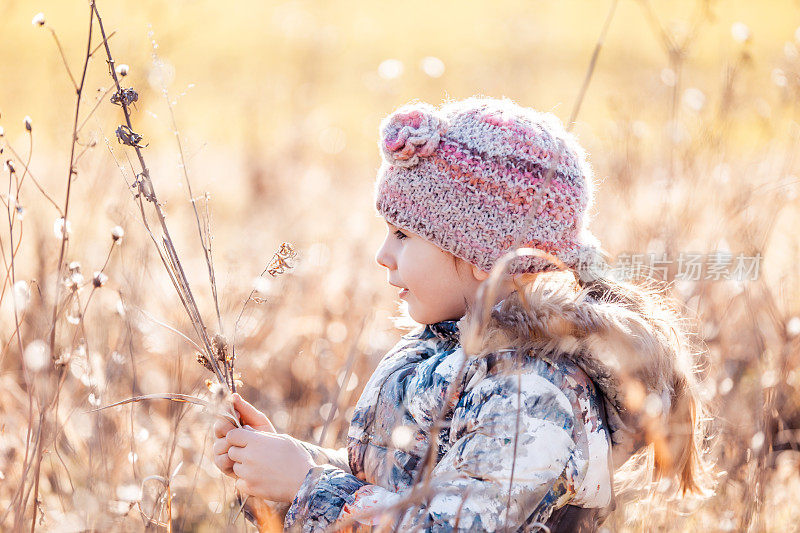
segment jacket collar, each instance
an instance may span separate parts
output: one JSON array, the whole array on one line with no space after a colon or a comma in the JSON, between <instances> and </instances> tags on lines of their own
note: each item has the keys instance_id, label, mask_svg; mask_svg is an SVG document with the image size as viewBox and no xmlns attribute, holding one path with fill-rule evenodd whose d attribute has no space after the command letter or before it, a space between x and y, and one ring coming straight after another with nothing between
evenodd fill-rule
<instances>
[{"instance_id":1,"label":"jacket collar","mask_svg":"<svg viewBox=\"0 0 800 533\"><path fill-rule=\"evenodd\" d=\"M428 332L432 335L446 341L457 341L459 337L459 333L458 320L447 320L425 326L426 332Z\"/></svg>"}]
</instances>

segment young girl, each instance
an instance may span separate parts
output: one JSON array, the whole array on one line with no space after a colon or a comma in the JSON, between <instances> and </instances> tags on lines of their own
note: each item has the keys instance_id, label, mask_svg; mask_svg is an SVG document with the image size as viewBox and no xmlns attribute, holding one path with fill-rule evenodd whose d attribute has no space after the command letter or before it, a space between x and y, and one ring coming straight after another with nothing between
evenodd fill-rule
<instances>
[{"instance_id":1,"label":"young girl","mask_svg":"<svg viewBox=\"0 0 800 533\"><path fill-rule=\"evenodd\" d=\"M508 530L593 531L614 507L614 472L634 453L654 464L656 476L675 476L682 491L698 489L697 404L694 378L677 314L655 293L597 275L603 264L598 241L586 229L592 198L592 174L583 150L554 116L518 106L510 101L477 97L436 107L416 102L394 111L381 125L382 164L376 186L376 207L387 223L388 234L376 257L420 328L405 336L382 360L365 386L352 417L346 450L326 450L275 432L267 417L236 395L233 403L247 429L236 429L225 421L216 424L215 461L243 493L268 500L291 503L283 525L290 530L317 531L382 524L396 530ZM497 285L490 315L480 319L479 289L500 257L519 244L547 253L515 257Z\"/></svg>"}]
</instances>

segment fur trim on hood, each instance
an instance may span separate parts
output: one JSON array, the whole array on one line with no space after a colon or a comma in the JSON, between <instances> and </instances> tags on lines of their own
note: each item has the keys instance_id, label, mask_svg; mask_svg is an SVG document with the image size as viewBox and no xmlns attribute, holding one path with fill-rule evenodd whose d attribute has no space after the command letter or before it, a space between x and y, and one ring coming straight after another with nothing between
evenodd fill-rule
<instances>
[{"instance_id":1,"label":"fur trim on hood","mask_svg":"<svg viewBox=\"0 0 800 533\"><path fill-rule=\"evenodd\" d=\"M566 283L556 274L537 278L514 292L492 309L489 319L483 325L476 311L463 318L462 343L475 348L474 353L481 354L511 347L555 360L567 358L579 366L602 392L612 442L615 467L619 467L633 454L653 443L656 476L666 473L679 475L683 490L694 490L695 433L696 419L693 375L685 340L680 332L678 315L654 298L641 298L642 294L622 294L623 286L610 282L600 287L591 284L582 288L573 283Z\"/></svg>"}]
</instances>

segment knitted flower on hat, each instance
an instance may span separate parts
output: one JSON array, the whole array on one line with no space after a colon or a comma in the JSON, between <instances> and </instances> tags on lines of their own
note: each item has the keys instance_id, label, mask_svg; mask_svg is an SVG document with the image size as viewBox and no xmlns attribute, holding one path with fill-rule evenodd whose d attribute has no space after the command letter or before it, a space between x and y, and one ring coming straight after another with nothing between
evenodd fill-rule
<instances>
[{"instance_id":1,"label":"knitted flower on hat","mask_svg":"<svg viewBox=\"0 0 800 533\"><path fill-rule=\"evenodd\" d=\"M596 269L602 261L599 242L586 228L593 195L592 172L583 149L555 116L520 106L508 99L474 98L448 103L438 109L426 103L412 103L393 111L381 124L380 146L383 159L376 185L376 205L379 212L388 222L417 234L456 256L486 271L515 244L539 249L554 255L568 266L582 271ZM511 268L512 273L544 271L556 268L551 262L536 256L516 259Z\"/></svg>"},{"instance_id":2,"label":"knitted flower on hat","mask_svg":"<svg viewBox=\"0 0 800 533\"><path fill-rule=\"evenodd\" d=\"M382 147L385 159L394 165L407 168L417 165L420 157L427 157L431 155L438 145L445 128L441 119L437 116L434 108L426 104L419 104L419 108L406 112L398 111L392 116L392 120L385 125Z\"/></svg>"}]
</instances>

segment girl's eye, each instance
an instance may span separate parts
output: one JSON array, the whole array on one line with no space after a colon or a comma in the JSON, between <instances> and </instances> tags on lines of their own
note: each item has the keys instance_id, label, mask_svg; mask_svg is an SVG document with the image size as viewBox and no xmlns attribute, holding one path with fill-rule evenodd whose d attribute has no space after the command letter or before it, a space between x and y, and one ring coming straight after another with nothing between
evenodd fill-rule
<instances>
[{"instance_id":1,"label":"girl's eye","mask_svg":"<svg viewBox=\"0 0 800 533\"><path fill-rule=\"evenodd\" d=\"M401 230L396 230L394 233L394 234L398 240L402 240L408 237L406 236L408 235L404 234Z\"/></svg>"}]
</instances>

